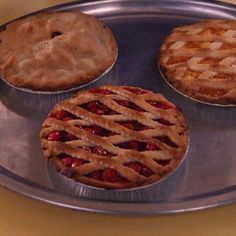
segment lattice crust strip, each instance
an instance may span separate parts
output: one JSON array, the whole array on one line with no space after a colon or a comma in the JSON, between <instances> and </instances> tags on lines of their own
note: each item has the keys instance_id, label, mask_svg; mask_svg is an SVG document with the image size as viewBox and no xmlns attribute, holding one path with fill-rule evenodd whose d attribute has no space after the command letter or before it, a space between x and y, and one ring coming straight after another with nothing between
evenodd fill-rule
<instances>
[{"instance_id":1,"label":"lattice crust strip","mask_svg":"<svg viewBox=\"0 0 236 236\"><path fill-rule=\"evenodd\" d=\"M191 25L179 27L175 28L162 44L160 52L159 61L160 66L167 80L176 88L187 95L194 98L207 102L219 104L236 104L236 25L236 21L218 20L209 20Z\"/></svg>"},{"instance_id":2,"label":"lattice crust strip","mask_svg":"<svg viewBox=\"0 0 236 236\"><path fill-rule=\"evenodd\" d=\"M60 172L80 182L99 187L110 188L126 188L140 186L155 182L167 175L175 169L183 158L187 148L188 142L188 128L184 117L179 109L174 105L165 99L162 95L138 88L123 86L115 86L107 85L93 90L80 92L73 97L59 103L53 108L44 122L40 135L41 142L43 151L46 158L55 165Z\"/></svg>"}]
</instances>

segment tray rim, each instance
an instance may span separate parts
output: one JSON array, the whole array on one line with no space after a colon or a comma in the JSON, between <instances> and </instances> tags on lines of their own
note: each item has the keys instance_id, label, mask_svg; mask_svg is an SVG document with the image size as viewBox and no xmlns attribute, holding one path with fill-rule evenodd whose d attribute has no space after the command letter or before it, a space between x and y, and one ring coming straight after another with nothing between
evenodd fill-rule
<instances>
[{"instance_id":1,"label":"tray rim","mask_svg":"<svg viewBox=\"0 0 236 236\"><path fill-rule=\"evenodd\" d=\"M114 202L102 200L85 199L80 197L76 198L73 196L57 192L31 182L11 172L0 165L0 187L4 187L10 190L25 196L31 198L63 207L84 211L106 213L133 215L155 215L175 213L180 213L201 210L236 202L236 186L228 187L233 189L228 192L204 198L204 204L198 205L199 199L191 200L188 203L184 202L175 202L178 206L177 208L172 206L172 203L161 203L157 209L156 207L156 202L144 203L130 203ZM142 0L139 1L135 0L93 0L89 1L84 0L80 1L76 1L60 4L46 8L44 8L14 19L3 24L3 26L17 19L45 11L66 10L75 7L89 6L95 4L122 2L136 2L143 3L148 1L151 2L161 2L170 3L172 2L189 4L206 5L217 8L226 8L231 11L236 12L236 8L233 4L216 1L211 1L209 0L200 2L196 0ZM60 202L52 199L56 196L60 198ZM76 203L80 205L72 205L72 203ZM15 179L18 178L18 181Z\"/></svg>"},{"instance_id":2,"label":"tray rim","mask_svg":"<svg viewBox=\"0 0 236 236\"><path fill-rule=\"evenodd\" d=\"M80 197L76 198L76 200L74 196L58 192L56 192L51 189L46 188L16 175L5 169L0 166L0 186L29 198L52 204L58 206L80 211L113 214L133 215L138 216L164 215L169 214L187 213L188 212L204 210L211 208L218 207L219 205L217 200L221 199L224 194L224 201L221 202L220 207L227 204L234 203L231 199L235 199L234 193L236 189L236 186L229 192L204 198L205 205L199 205L198 202L201 201L202 203L202 199L195 199L183 202L174 202L175 206L173 208L173 202L168 203L148 202L142 202L144 203L136 202L133 203L129 202L115 202L104 200L93 200ZM60 201L55 202L52 198L55 197L59 197ZM155 209L154 205L159 204L159 210ZM18 177L18 181L13 180ZM178 205L178 210L176 210L176 205ZM76 202L79 205L75 205ZM78 203L78 199L80 200Z\"/></svg>"}]
</instances>

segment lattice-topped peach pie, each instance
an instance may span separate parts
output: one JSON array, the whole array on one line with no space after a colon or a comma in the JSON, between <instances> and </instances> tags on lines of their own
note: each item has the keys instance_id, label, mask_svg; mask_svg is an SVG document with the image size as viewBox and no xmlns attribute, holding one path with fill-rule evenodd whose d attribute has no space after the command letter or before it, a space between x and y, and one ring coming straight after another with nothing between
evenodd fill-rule
<instances>
[{"instance_id":1,"label":"lattice-topped peach pie","mask_svg":"<svg viewBox=\"0 0 236 236\"><path fill-rule=\"evenodd\" d=\"M161 47L159 59L159 64L167 80L178 90L191 97L205 102L228 105L229 104L236 104L236 21L230 20L208 20L196 24L174 28L170 36L168 36Z\"/></svg>"},{"instance_id":2,"label":"lattice-topped peach pie","mask_svg":"<svg viewBox=\"0 0 236 236\"><path fill-rule=\"evenodd\" d=\"M71 98L61 102L52 109L44 122L40 135L41 143L45 157L56 167L59 172L79 182L98 187L114 189L121 189L141 186L156 182L174 171L183 158L186 152L188 144L188 129L186 121L180 110L161 95L140 88L124 86L114 86L108 85L86 91L82 91Z\"/></svg>"},{"instance_id":3,"label":"lattice-topped peach pie","mask_svg":"<svg viewBox=\"0 0 236 236\"><path fill-rule=\"evenodd\" d=\"M52 91L56 91L68 89L91 81L101 75L112 66L116 59L117 53L117 45L111 30L107 28L104 24L94 17L77 11L65 11L67 12L40 13L11 22L0 30L0 72L2 77L9 83L17 87L26 88L33 90Z\"/></svg>"}]
</instances>

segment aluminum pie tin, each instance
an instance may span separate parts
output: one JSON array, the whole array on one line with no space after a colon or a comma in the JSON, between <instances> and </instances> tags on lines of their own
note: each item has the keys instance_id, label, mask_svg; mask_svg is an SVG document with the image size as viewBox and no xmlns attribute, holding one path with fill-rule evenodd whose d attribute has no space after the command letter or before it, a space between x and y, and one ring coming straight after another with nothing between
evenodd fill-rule
<instances>
[{"instance_id":1,"label":"aluminum pie tin","mask_svg":"<svg viewBox=\"0 0 236 236\"><path fill-rule=\"evenodd\" d=\"M236 111L235 107L229 107L209 106L186 98L169 87L162 78L157 68L156 61L156 55L164 39L175 26L190 24L205 19L212 18L235 19L236 10L234 6L213 1L205 2L200 1L168 0L116 0L102 1L76 1L56 6L42 11L80 10L88 14L94 15L106 23L115 35L119 49L119 56L114 67L115 71L113 79L107 78L108 74L89 86L93 87L105 84L136 86L156 92L160 92L171 102L182 109L188 123L190 132L190 140L185 159L174 172L162 181L141 189L126 191L97 190L74 183L54 170L52 166L46 163L42 153L38 136L43 122L48 112L56 102L70 94L44 95L23 92L11 87L0 79L0 122L1 126L0 159L0 185L23 195L59 206L84 211L134 215L151 215L177 213L194 211L236 202L236 140Z\"/></svg>"},{"instance_id":2,"label":"aluminum pie tin","mask_svg":"<svg viewBox=\"0 0 236 236\"><path fill-rule=\"evenodd\" d=\"M176 88L169 82L161 68L160 64L158 64L158 69L161 75L164 80L168 85L169 86L175 91L185 97L195 102L197 102L208 105L222 107L236 107L236 104L222 104L206 102L192 97L182 92Z\"/></svg>"}]
</instances>

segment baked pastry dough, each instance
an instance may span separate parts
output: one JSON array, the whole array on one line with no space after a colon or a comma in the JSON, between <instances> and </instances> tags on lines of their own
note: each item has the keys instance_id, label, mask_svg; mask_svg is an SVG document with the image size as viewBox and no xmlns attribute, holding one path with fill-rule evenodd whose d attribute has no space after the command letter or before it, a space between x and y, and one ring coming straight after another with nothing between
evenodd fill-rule
<instances>
[{"instance_id":1,"label":"baked pastry dough","mask_svg":"<svg viewBox=\"0 0 236 236\"><path fill-rule=\"evenodd\" d=\"M77 11L69 11L65 12L41 13L13 21L0 30L0 72L2 77L9 83L17 87L26 88L33 90L52 91L56 91L68 89L88 82L98 77L114 64L117 54L117 45L111 30L107 28L104 24L94 17Z\"/></svg>"},{"instance_id":2,"label":"baked pastry dough","mask_svg":"<svg viewBox=\"0 0 236 236\"><path fill-rule=\"evenodd\" d=\"M41 143L44 155L56 168L61 173L79 182L98 187L113 189L120 189L137 187L153 183L159 180L173 172L183 159L187 149L188 143L188 129L186 121L182 113L176 106L165 99L162 95L138 88L125 86L114 86L108 85L87 91L82 91L71 98L61 102L52 109L43 124L40 134Z\"/></svg>"},{"instance_id":3,"label":"baked pastry dough","mask_svg":"<svg viewBox=\"0 0 236 236\"><path fill-rule=\"evenodd\" d=\"M210 103L227 105L232 104L236 105L236 59L235 55L236 49L236 21L222 20L208 20L196 24L185 26L175 28L170 35L166 39L160 49L159 63L160 67L166 78L170 83L175 88L186 95L201 101Z\"/></svg>"}]
</instances>

